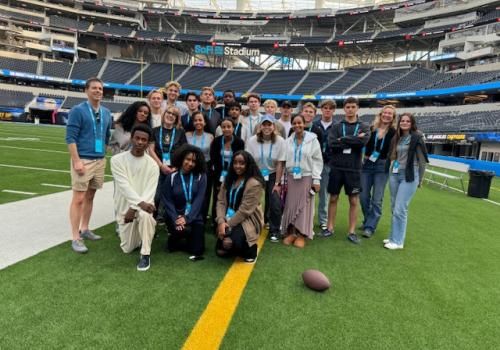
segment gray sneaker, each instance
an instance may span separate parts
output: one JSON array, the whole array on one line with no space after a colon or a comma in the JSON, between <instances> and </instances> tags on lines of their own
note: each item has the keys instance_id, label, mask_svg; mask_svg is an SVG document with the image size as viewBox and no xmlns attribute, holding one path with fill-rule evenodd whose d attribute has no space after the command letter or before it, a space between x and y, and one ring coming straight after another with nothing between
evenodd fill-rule
<instances>
[{"instance_id":1,"label":"gray sneaker","mask_svg":"<svg viewBox=\"0 0 500 350\"><path fill-rule=\"evenodd\" d=\"M88 248L85 245L82 239L77 239L79 240L72 240L72 248L75 252L83 254L88 252Z\"/></svg>"},{"instance_id":2,"label":"gray sneaker","mask_svg":"<svg viewBox=\"0 0 500 350\"><path fill-rule=\"evenodd\" d=\"M90 240L94 241L102 239L102 237L93 233L92 231L88 230L83 230L85 231L80 231L80 235L81 239Z\"/></svg>"}]
</instances>

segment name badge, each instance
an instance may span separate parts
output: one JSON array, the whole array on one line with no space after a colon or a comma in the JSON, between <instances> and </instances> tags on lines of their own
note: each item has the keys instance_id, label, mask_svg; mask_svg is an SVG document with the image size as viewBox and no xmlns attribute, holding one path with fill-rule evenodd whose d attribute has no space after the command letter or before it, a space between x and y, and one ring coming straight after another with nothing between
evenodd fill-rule
<instances>
[{"instance_id":1,"label":"name badge","mask_svg":"<svg viewBox=\"0 0 500 350\"><path fill-rule=\"evenodd\" d=\"M301 169L300 167L293 167L292 172L294 180L295 179L300 179L302 178Z\"/></svg>"},{"instance_id":2,"label":"name badge","mask_svg":"<svg viewBox=\"0 0 500 350\"><path fill-rule=\"evenodd\" d=\"M228 208L226 214L226 219L231 219L235 214L235 213L234 209L230 208Z\"/></svg>"},{"instance_id":3,"label":"name badge","mask_svg":"<svg viewBox=\"0 0 500 350\"><path fill-rule=\"evenodd\" d=\"M270 173L269 169L265 168L263 169L261 169L261 173L265 181L268 181L269 179L269 173Z\"/></svg>"},{"instance_id":4,"label":"name badge","mask_svg":"<svg viewBox=\"0 0 500 350\"><path fill-rule=\"evenodd\" d=\"M102 139L96 139L95 142L95 152L100 153L104 152L103 151L103 144Z\"/></svg>"},{"instance_id":5,"label":"name badge","mask_svg":"<svg viewBox=\"0 0 500 350\"><path fill-rule=\"evenodd\" d=\"M345 148L347 149L343 149L343 154L350 154L352 153L352 149L350 148Z\"/></svg>"},{"instance_id":6,"label":"name badge","mask_svg":"<svg viewBox=\"0 0 500 350\"><path fill-rule=\"evenodd\" d=\"M222 170L219 180L219 182L224 182L226 175L227 177L228 171L226 170Z\"/></svg>"},{"instance_id":7,"label":"name badge","mask_svg":"<svg viewBox=\"0 0 500 350\"><path fill-rule=\"evenodd\" d=\"M186 206L185 211L185 215L188 215L190 213L192 205L191 207L191 203L187 203Z\"/></svg>"},{"instance_id":8,"label":"name badge","mask_svg":"<svg viewBox=\"0 0 500 350\"><path fill-rule=\"evenodd\" d=\"M392 173L397 174L399 173L399 163L396 159L393 163Z\"/></svg>"},{"instance_id":9,"label":"name badge","mask_svg":"<svg viewBox=\"0 0 500 350\"><path fill-rule=\"evenodd\" d=\"M163 155L163 164L169 166L171 165L170 154L168 153L164 154Z\"/></svg>"},{"instance_id":10,"label":"name badge","mask_svg":"<svg viewBox=\"0 0 500 350\"><path fill-rule=\"evenodd\" d=\"M376 162L377 161L379 156L380 156L380 153L376 151L373 151L370 157L369 156L369 160L372 162Z\"/></svg>"}]
</instances>

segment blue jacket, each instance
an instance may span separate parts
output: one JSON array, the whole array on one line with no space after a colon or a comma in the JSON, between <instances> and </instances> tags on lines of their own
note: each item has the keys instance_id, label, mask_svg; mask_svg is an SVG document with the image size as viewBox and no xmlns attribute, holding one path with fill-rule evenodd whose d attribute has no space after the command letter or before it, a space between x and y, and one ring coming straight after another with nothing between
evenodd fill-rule
<instances>
[{"instance_id":1,"label":"blue jacket","mask_svg":"<svg viewBox=\"0 0 500 350\"><path fill-rule=\"evenodd\" d=\"M169 174L163 183L161 190L161 197L165 210L165 220L170 221L173 225L179 215L184 216L186 205L186 200L181 181L180 176L182 176L180 172L175 172L170 174ZM204 223L202 210L206 188L207 188L207 179L205 174L194 175L193 182L191 210L189 214L185 216L186 222L188 225L195 224L202 224ZM185 175L184 178L188 187L189 187L189 176Z\"/></svg>"},{"instance_id":2,"label":"blue jacket","mask_svg":"<svg viewBox=\"0 0 500 350\"><path fill-rule=\"evenodd\" d=\"M83 102L74 107L70 110L67 124L65 140L67 144L76 144L80 158L89 159L97 159L105 157L106 147L110 139L111 120L111 114L109 110L101 105L100 109L99 122L95 122L95 116L90 114L92 110L88 102ZM98 138L102 139L102 152L95 152L95 144L96 136L94 132L94 121L95 123L95 129Z\"/></svg>"}]
</instances>

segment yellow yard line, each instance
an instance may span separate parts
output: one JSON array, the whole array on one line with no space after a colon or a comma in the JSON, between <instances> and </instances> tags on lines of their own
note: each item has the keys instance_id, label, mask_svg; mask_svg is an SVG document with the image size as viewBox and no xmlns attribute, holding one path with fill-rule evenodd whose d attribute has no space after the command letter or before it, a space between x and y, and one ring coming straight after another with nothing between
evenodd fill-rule
<instances>
[{"instance_id":1,"label":"yellow yard line","mask_svg":"<svg viewBox=\"0 0 500 350\"><path fill-rule=\"evenodd\" d=\"M200 318L191 332L182 349L185 350L205 350L218 349L224 337L234 313L255 265L246 263L241 260L237 260L233 264L220 284ZM260 236L258 242L258 250L260 251L264 243L267 236L267 230L264 230Z\"/></svg>"}]
</instances>

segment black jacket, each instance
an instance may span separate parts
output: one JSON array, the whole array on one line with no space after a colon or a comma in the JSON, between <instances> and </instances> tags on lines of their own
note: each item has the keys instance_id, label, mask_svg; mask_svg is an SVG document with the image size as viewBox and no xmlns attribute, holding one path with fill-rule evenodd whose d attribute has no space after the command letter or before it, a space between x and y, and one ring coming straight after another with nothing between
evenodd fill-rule
<instances>
[{"instance_id":1,"label":"black jacket","mask_svg":"<svg viewBox=\"0 0 500 350\"><path fill-rule=\"evenodd\" d=\"M221 145L221 139L225 136L221 135L214 139L211 145L210 150L210 163L214 170L214 181L218 181L222 171ZM240 150L244 150L244 141L237 136L233 136L233 141L231 147L233 154Z\"/></svg>"},{"instance_id":2,"label":"black jacket","mask_svg":"<svg viewBox=\"0 0 500 350\"><path fill-rule=\"evenodd\" d=\"M330 160L330 166L339 170L350 171L361 171L362 163L362 153L363 147L365 147L370 137L370 128L367 124L358 120L353 123L348 123L345 119L330 128L328 134L328 157ZM350 149L352 151L348 154L344 153L344 149ZM360 133L365 133L364 137L358 137Z\"/></svg>"}]
</instances>

